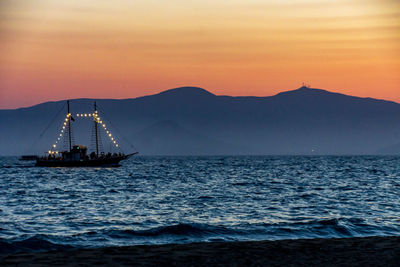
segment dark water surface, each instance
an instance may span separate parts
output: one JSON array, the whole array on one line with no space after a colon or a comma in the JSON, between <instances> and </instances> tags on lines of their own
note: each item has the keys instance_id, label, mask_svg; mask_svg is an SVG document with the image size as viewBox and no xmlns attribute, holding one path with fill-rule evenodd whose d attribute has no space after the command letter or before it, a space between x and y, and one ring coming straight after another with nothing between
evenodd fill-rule
<instances>
[{"instance_id":1,"label":"dark water surface","mask_svg":"<svg viewBox=\"0 0 400 267\"><path fill-rule=\"evenodd\" d=\"M33 251L71 247L93 247L164 243L178 243L206 241L263 240L324 237L339 237L400 235L400 157L351 156L347 157L305 157L299 156L287 157L135 157L124 162L121 168L55 168L35 167L29 162L20 162L14 157L0 157L0 252Z\"/></svg>"}]
</instances>

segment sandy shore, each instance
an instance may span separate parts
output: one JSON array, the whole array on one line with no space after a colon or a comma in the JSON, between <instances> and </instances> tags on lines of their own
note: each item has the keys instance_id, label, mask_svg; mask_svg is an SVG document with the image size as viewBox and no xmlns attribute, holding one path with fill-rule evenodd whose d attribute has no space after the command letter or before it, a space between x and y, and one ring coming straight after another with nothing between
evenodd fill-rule
<instances>
[{"instance_id":1,"label":"sandy shore","mask_svg":"<svg viewBox=\"0 0 400 267\"><path fill-rule=\"evenodd\" d=\"M325 266L400 266L400 237L369 237L363 238L322 239L240 242L226 242L178 244L104 248L98 249L84 249L64 251L58 251L39 253L30 253L6 255L0 255L0 265L37 266L58 266L62 265L75 266L87 266L100 265L119 266L123 265L133 266L158 266L162 265L177 266L308 266L312 265Z\"/></svg>"}]
</instances>

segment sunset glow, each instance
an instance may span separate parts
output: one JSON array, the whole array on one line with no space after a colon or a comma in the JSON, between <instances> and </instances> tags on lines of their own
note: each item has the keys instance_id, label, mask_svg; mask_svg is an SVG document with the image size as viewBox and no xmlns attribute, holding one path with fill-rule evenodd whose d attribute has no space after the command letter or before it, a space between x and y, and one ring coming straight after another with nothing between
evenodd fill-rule
<instances>
[{"instance_id":1,"label":"sunset glow","mask_svg":"<svg viewBox=\"0 0 400 267\"><path fill-rule=\"evenodd\" d=\"M0 108L14 108L36 104L46 101L85 97L96 98L129 98L151 94L174 87L185 86L199 86L219 95L249 95L266 96L300 87L303 80L315 87L352 95L400 101L400 2L396 0L335 0L331 1L315 0L291 1L287 0L209 1L90 1L86 0L72 1L39 0L35 1L1 1L0 9Z\"/></svg>"}]
</instances>

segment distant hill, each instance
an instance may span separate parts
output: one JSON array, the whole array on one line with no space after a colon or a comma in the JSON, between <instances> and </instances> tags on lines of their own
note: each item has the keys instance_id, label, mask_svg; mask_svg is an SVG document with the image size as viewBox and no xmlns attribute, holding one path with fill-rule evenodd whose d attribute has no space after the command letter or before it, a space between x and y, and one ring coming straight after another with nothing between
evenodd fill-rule
<instances>
[{"instance_id":1,"label":"distant hill","mask_svg":"<svg viewBox=\"0 0 400 267\"><path fill-rule=\"evenodd\" d=\"M245 151L234 145L227 144L227 143L210 138L185 129L173 121L163 121L156 123L133 135L130 139L135 141L135 146L139 151L143 151L145 154L166 155L203 155L236 154L245 152Z\"/></svg>"},{"instance_id":2,"label":"distant hill","mask_svg":"<svg viewBox=\"0 0 400 267\"><path fill-rule=\"evenodd\" d=\"M127 143L133 143L142 154L163 155L248 154L303 154L307 155L320 154L373 154L384 148L400 143L400 104L393 102L368 98L362 98L335 93L324 90L303 87L268 97L243 97L217 96L201 88L193 87L183 87L169 90L157 94L131 99L118 100L106 99L97 100L101 116L121 145L127 150L132 149ZM48 150L58 135L66 111L60 111L65 104L65 101L43 103L32 107L12 110L0 110L0 155L12 155L38 153ZM76 143L90 144L89 138L92 124L87 121L77 120L73 123ZM71 101L72 113L91 112L94 99L77 99ZM39 138L41 133L48 127L47 131Z\"/></svg>"}]
</instances>

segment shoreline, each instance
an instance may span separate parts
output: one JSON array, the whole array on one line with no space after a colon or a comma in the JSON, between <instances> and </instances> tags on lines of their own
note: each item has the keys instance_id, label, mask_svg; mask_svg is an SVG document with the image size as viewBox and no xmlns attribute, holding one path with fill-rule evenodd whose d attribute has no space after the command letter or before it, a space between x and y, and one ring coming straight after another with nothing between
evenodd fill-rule
<instances>
[{"instance_id":1,"label":"shoreline","mask_svg":"<svg viewBox=\"0 0 400 267\"><path fill-rule=\"evenodd\" d=\"M252 266L308 266L312 265L343 266L397 266L400 262L400 235L391 237L363 237L319 239L300 239L269 241L208 242L181 244L149 245L144 245L120 247L110 247L87 249L77 249L31 253L23 253L0 255L0 265L44 266L83 265L142 266L158 266L162 265L183 266L199 266L232 265L241 266L245 265Z\"/></svg>"}]
</instances>

